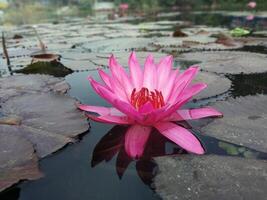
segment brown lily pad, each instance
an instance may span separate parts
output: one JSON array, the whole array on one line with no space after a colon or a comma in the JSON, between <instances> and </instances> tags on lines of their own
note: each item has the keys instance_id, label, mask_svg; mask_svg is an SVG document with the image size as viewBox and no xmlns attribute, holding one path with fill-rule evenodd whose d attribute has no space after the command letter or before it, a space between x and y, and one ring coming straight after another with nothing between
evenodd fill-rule
<instances>
[{"instance_id":1,"label":"brown lily pad","mask_svg":"<svg viewBox=\"0 0 267 200\"><path fill-rule=\"evenodd\" d=\"M14 124L16 118L20 119L20 125L17 132L28 132L23 135L28 136L36 146L38 155L42 157L57 150L66 144L73 141L73 137L84 132L88 129L88 124L85 118L76 108L75 104L75 100L67 96L59 95L65 93L69 88L68 84L62 79L57 78L45 75L20 75L0 79L0 83L1 106L0 113L2 113L2 123L9 124ZM47 143L44 138L47 140L54 141L52 144L56 146L55 148L51 147L46 149L38 146L36 143L41 142Z\"/></svg>"},{"instance_id":2,"label":"brown lily pad","mask_svg":"<svg viewBox=\"0 0 267 200\"><path fill-rule=\"evenodd\" d=\"M267 56L263 54L255 53L242 52L234 51L236 52L230 51L216 51L212 52L200 52L186 53L182 54L179 58L183 60L188 60L192 61L193 60L201 62L201 68L206 71L225 74L238 74L242 73L246 74L255 73L262 73L267 71Z\"/></svg>"},{"instance_id":3,"label":"brown lily pad","mask_svg":"<svg viewBox=\"0 0 267 200\"><path fill-rule=\"evenodd\" d=\"M38 161L37 157L34 152L34 149L32 145L29 141L22 137L14 134L12 129L8 128L11 126L0 125L0 184L0 192L11 186L21 180L34 180L42 177L42 173L39 170L38 165Z\"/></svg>"},{"instance_id":4,"label":"brown lily pad","mask_svg":"<svg viewBox=\"0 0 267 200\"><path fill-rule=\"evenodd\" d=\"M189 36L187 34L181 31L181 29L177 28L173 33L173 37L184 37Z\"/></svg>"},{"instance_id":5,"label":"brown lily pad","mask_svg":"<svg viewBox=\"0 0 267 200\"><path fill-rule=\"evenodd\" d=\"M69 88L69 86L64 80L64 79L52 77L53 76L43 75L18 75L16 76L11 76L3 78L0 78L0 103L5 101L11 97L19 96L23 94L30 93L49 92L51 91L62 94L66 93Z\"/></svg>"},{"instance_id":6,"label":"brown lily pad","mask_svg":"<svg viewBox=\"0 0 267 200\"><path fill-rule=\"evenodd\" d=\"M82 113L75 108L75 100L67 96L52 94L45 94L29 94L20 96L6 101L2 106L1 113L5 116L11 116L15 115L21 118L21 124L17 128L17 135L22 135L34 144L39 157L43 157L52 153L66 145L67 143L72 142L74 137L88 130L88 124ZM1 124L0 129L1 131Z\"/></svg>"},{"instance_id":7,"label":"brown lily pad","mask_svg":"<svg viewBox=\"0 0 267 200\"><path fill-rule=\"evenodd\" d=\"M183 155L175 157L160 157L156 159L159 169L159 174L154 178L155 192L159 194L162 199L178 199L182 200L195 199L215 200L238 199L257 199L262 200L266 199L267 191L266 192L267 182L267 162L262 160L244 159L242 158L210 155L206 156L200 156Z\"/></svg>"},{"instance_id":8,"label":"brown lily pad","mask_svg":"<svg viewBox=\"0 0 267 200\"><path fill-rule=\"evenodd\" d=\"M32 58L32 63L41 62L58 62L60 58L60 56L56 54L48 53L44 53L42 54L36 54L31 56Z\"/></svg>"},{"instance_id":9,"label":"brown lily pad","mask_svg":"<svg viewBox=\"0 0 267 200\"><path fill-rule=\"evenodd\" d=\"M68 96L61 94L66 92L69 86L61 79L43 75L22 75L20 76L13 76L0 79L0 93L1 97L0 108L0 191L1 191L19 181L27 179L32 180L42 176L38 169L38 158L42 158L62 148L67 144L76 140L76 136L87 131L89 127L87 120L81 112L75 106L76 100Z\"/></svg>"},{"instance_id":10,"label":"brown lily pad","mask_svg":"<svg viewBox=\"0 0 267 200\"><path fill-rule=\"evenodd\" d=\"M216 120L206 126L202 128L202 132L208 135L213 136L217 138L241 145L261 151L267 152L267 136L266 132L267 128L267 116L266 112L267 108L267 95L260 95L258 96L250 96L242 97L234 99L230 99L225 102L218 102L213 105L212 106L221 111L224 115L224 117Z\"/></svg>"}]
</instances>

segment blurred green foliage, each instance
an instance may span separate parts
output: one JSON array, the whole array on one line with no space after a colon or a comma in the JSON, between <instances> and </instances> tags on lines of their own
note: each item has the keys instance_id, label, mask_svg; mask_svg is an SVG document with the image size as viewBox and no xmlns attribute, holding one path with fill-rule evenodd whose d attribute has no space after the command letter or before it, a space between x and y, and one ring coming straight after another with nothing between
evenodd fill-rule
<instances>
[{"instance_id":1,"label":"blurred green foliage","mask_svg":"<svg viewBox=\"0 0 267 200\"><path fill-rule=\"evenodd\" d=\"M191 9L211 9L232 10L244 10L248 9L246 4L250 1L248 0L115 0L113 1L117 4L124 3L128 3L132 9L143 9L164 8L162 9L167 8L174 7L182 9L184 8ZM267 1L265 0L256 0L257 4L257 6L256 10L267 10Z\"/></svg>"},{"instance_id":2,"label":"blurred green foliage","mask_svg":"<svg viewBox=\"0 0 267 200\"><path fill-rule=\"evenodd\" d=\"M47 19L51 17L52 17L53 13L54 13L52 8L48 7L45 6L37 2L32 4L23 3L17 4L13 6L9 6L7 10L5 10L5 14L4 19L5 23L18 24L23 24L36 23L42 21L42 19Z\"/></svg>"},{"instance_id":3,"label":"blurred green foliage","mask_svg":"<svg viewBox=\"0 0 267 200\"><path fill-rule=\"evenodd\" d=\"M5 23L21 24L30 23L34 23L42 21L42 19L55 19L62 16L86 16L92 14L93 6L96 0L9 0L10 5L5 11ZM130 12L139 12L152 13L161 10L168 12L172 10L186 11L195 10L233 10L237 11L250 10L247 6L248 0L112 0L98 0L98 2L105 1L109 1L114 2L117 6L122 3L128 3L129 5ZM267 10L267 0L257 0L257 7L253 10L258 11L263 10Z\"/></svg>"},{"instance_id":4,"label":"blurred green foliage","mask_svg":"<svg viewBox=\"0 0 267 200\"><path fill-rule=\"evenodd\" d=\"M247 4L250 0L113 0L115 1L109 0L98 0L99 2L104 1L109 1L113 2L117 5L121 3L128 3L131 9L139 9L146 10L156 8L167 8L172 7L183 8L202 9L202 8L206 9L210 8L228 10L234 10L247 9ZM53 5L60 6L75 5L82 9L91 10L92 6L96 0L10 0L12 5L20 5L24 4L40 3ZM256 0L257 4L257 10L267 10L267 0Z\"/></svg>"}]
</instances>

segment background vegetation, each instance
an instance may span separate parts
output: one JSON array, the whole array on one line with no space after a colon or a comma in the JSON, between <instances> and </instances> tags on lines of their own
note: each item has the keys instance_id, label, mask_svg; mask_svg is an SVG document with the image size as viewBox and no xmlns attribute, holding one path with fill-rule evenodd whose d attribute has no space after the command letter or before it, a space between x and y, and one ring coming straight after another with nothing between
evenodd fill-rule
<instances>
[{"instance_id":1,"label":"background vegetation","mask_svg":"<svg viewBox=\"0 0 267 200\"><path fill-rule=\"evenodd\" d=\"M32 23L36 23L41 21L44 19L53 19L58 18L64 16L86 16L92 14L92 8L94 4L95 0L9 0L10 4L8 8L4 10L4 19L5 23L19 24ZM246 5L250 0L114 0L113 2L117 5L124 3L128 3L130 12L143 12L147 13L152 12L156 12L160 10L165 10L169 12L171 10L178 10L182 11L191 10L231 10L236 11L249 10ZM267 0L256 0L257 4L256 10L260 11L267 10Z\"/></svg>"}]
</instances>

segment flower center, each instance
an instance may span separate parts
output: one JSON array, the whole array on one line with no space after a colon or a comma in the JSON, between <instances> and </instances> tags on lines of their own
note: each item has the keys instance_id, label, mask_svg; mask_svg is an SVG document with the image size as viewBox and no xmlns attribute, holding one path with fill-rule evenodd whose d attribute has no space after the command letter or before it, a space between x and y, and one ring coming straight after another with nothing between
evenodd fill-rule
<instances>
[{"instance_id":1,"label":"flower center","mask_svg":"<svg viewBox=\"0 0 267 200\"><path fill-rule=\"evenodd\" d=\"M164 100L162 93L155 89L154 91L150 91L146 88L143 87L140 91L137 92L136 89L137 88L133 89L131 96L131 104L137 109L141 108L142 106L148 102L150 102L155 109L163 107L165 105Z\"/></svg>"}]
</instances>

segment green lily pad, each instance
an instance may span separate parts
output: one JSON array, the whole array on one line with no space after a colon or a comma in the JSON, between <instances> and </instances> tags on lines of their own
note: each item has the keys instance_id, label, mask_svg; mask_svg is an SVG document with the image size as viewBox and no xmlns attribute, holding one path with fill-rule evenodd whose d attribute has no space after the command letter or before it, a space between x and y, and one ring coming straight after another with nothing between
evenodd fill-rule
<instances>
[{"instance_id":1,"label":"green lily pad","mask_svg":"<svg viewBox=\"0 0 267 200\"><path fill-rule=\"evenodd\" d=\"M63 77L73 72L72 70L66 67L59 62L53 61L55 62L37 62L29 65L22 69L21 69L14 71L18 73L31 74L41 74L52 75L56 77Z\"/></svg>"},{"instance_id":2,"label":"green lily pad","mask_svg":"<svg viewBox=\"0 0 267 200\"><path fill-rule=\"evenodd\" d=\"M230 31L230 34L234 37L239 37L246 36L251 34L251 31L246 29L237 27L237 28L234 29Z\"/></svg>"},{"instance_id":3,"label":"green lily pad","mask_svg":"<svg viewBox=\"0 0 267 200\"><path fill-rule=\"evenodd\" d=\"M229 144L230 143L219 142L219 147L223 149L228 153L226 154L233 155L238 155L239 153L238 148L236 146Z\"/></svg>"}]
</instances>

